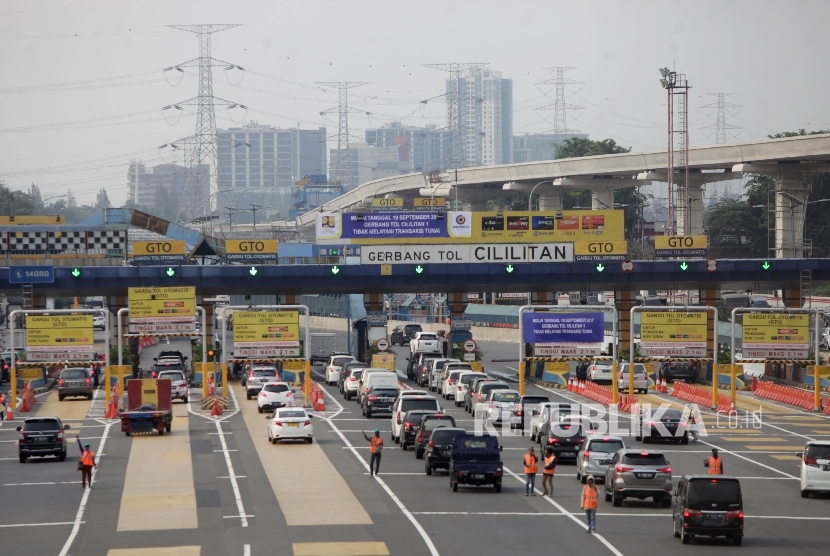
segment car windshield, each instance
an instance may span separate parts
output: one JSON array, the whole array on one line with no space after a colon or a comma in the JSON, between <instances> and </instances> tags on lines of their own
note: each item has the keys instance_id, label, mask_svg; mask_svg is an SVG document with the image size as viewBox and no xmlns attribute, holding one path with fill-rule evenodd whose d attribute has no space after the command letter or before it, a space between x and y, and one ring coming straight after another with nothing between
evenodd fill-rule
<instances>
[{"instance_id":1,"label":"car windshield","mask_svg":"<svg viewBox=\"0 0 830 556\"><path fill-rule=\"evenodd\" d=\"M87 373L85 369L65 369L61 374L61 379L82 379L88 377Z\"/></svg>"},{"instance_id":2,"label":"car windshield","mask_svg":"<svg viewBox=\"0 0 830 556\"><path fill-rule=\"evenodd\" d=\"M445 428L437 428L431 437L434 443L439 444L450 444L457 435L465 432L461 430L456 430Z\"/></svg>"},{"instance_id":3,"label":"car windshield","mask_svg":"<svg viewBox=\"0 0 830 556\"><path fill-rule=\"evenodd\" d=\"M169 379L175 381L181 381L185 380L184 373L177 371L175 372L164 372L160 373L158 378L163 379Z\"/></svg>"},{"instance_id":4,"label":"car windshield","mask_svg":"<svg viewBox=\"0 0 830 556\"><path fill-rule=\"evenodd\" d=\"M353 360L353 358L351 357L335 357L332 362L332 366L341 366L348 362Z\"/></svg>"},{"instance_id":5,"label":"car windshield","mask_svg":"<svg viewBox=\"0 0 830 556\"><path fill-rule=\"evenodd\" d=\"M280 418L303 418L307 416L304 410L282 410L277 413Z\"/></svg>"},{"instance_id":6,"label":"car windshield","mask_svg":"<svg viewBox=\"0 0 830 556\"><path fill-rule=\"evenodd\" d=\"M60 430L61 427L57 421L53 419L48 420L26 421L23 426L23 431L34 431L38 432L49 431L53 431Z\"/></svg>"},{"instance_id":7,"label":"car windshield","mask_svg":"<svg viewBox=\"0 0 830 556\"><path fill-rule=\"evenodd\" d=\"M690 481L688 487L688 496L687 500L688 508L698 510L715 510L723 511L733 508L740 507L741 503L740 488L738 481L730 480L707 479Z\"/></svg>"},{"instance_id":8,"label":"car windshield","mask_svg":"<svg viewBox=\"0 0 830 556\"><path fill-rule=\"evenodd\" d=\"M520 397L518 393L508 392L498 392L493 394L493 401L502 402L515 403L519 401Z\"/></svg>"},{"instance_id":9,"label":"car windshield","mask_svg":"<svg viewBox=\"0 0 830 556\"><path fill-rule=\"evenodd\" d=\"M830 445L811 445L806 448L805 457L813 459L830 459Z\"/></svg>"},{"instance_id":10,"label":"car windshield","mask_svg":"<svg viewBox=\"0 0 830 556\"><path fill-rule=\"evenodd\" d=\"M434 399L420 399L409 397L400 401L401 404L400 411L405 412L422 409L437 411L438 409L438 402Z\"/></svg>"},{"instance_id":11,"label":"car windshield","mask_svg":"<svg viewBox=\"0 0 830 556\"><path fill-rule=\"evenodd\" d=\"M659 453L631 453L623 455L622 462L631 465L654 466L663 466L667 465L664 455Z\"/></svg>"},{"instance_id":12,"label":"car windshield","mask_svg":"<svg viewBox=\"0 0 830 556\"><path fill-rule=\"evenodd\" d=\"M608 440L602 439L604 440L593 440L590 444L589 451L596 451L606 453L616 453L618 450L623 448L623 444L621 440L608 439Z\"/></svg>"},{"instance_id":13,"label":"car windshield","mask_svg":"<svg viewBox=\"0 0 830 556\"><path fill-rule=\"evenodd\" d=\"M272 377L276 376L276 371L272 369L268 370L269 369L256 369L252 372L254 377Z\"/></svg>"},{"instance_id":14,"label":"car windshield","mask_svg":"<svg viewBox=\"0 0 830 556\"><path fill-rule=\"evenodd\" d=\"M270 384L263 387L266 392L280 393L290 391L290 387L285 384Z\"/></svg>"}]
</instances>

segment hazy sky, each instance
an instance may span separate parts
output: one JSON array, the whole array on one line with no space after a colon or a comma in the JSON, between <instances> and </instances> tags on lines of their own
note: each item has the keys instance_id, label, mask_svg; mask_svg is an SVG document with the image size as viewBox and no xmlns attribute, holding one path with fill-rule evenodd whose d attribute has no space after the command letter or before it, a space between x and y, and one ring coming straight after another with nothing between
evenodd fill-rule
<instances>
[{"instance_id":1,"label":"hazy sky","mask_svg":"<svg viewBox=\"0 0 830 556\"><path fill-rule=\"evenodd\" d=\"M609 1L454 0L402 2L355 0L117 1L0 1L0 179L15 190L36 182L45 197L64 194L69 186L80 202L92 202L98 189L104 186L115 205L126 200L126 171L131 158L151 165L174 159L156 147L193 133L196 108L164 118L160 108L197 95L197 79L169 71L170 86L162 69L198 56L196 35L165 27L170 24L237 23L241 26L213 35L213 57L245 67L245 73L214 70L214 95L249 106L249 110L217 110L217 126L226 127L251 120L283 127L319 127L321 110L337 105L336 93L315 87L314 81L365 81L370 83L354 90L351 104L374 115L351 117L352 133L361 137L364 128L397 119L413 126L430 122L445 126L445 105L437 100L427 104L422 118L420 101L443 93L445 75L420 64L450 62L485 62L514 80L514 133L543 132L553 129L553 114L533 109L554 102L550 89L534 85L550 77L549 66L575 66L566 76L585 83L569 87L569 102L586 109L570 112L569 125L597 139L610 138L637 151L661 149L665 143L665 91L660 87L658 68L667 65L687 74L692 89L690 101L691 145L715 143L713 131L698 129L714 122L714 111L700 108L716 100L706 93L735 93L728 100L743 107L727 115L727 122L743 128L732 141L753 141L782 130L830 128L828 53L830 49L830 3L823 0ZM331 134L336 131L336 118L326 119Z\"/></svg>"}]
</instances>

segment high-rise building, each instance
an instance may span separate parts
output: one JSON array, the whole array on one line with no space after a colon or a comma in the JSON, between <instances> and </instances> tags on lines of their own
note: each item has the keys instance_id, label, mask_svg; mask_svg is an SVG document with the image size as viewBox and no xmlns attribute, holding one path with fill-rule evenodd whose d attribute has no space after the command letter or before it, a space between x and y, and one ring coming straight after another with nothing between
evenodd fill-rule
<instances>
[{"instance_id":1,"label":"high-rise building","mask_svg":"<svg viewBox=\"0 0 830 556\"><path fill-rule=\"evenodd\" d=\"M221 208L232 204L241 211L250 203L262 205L268 213L288 211L289 206L282 206L290 196L294 186L294 180L307 175L324 174L326 170L326 129L306 130L292 128L284 129L252 122L246 126L218 130L218 150L220 165L219 189L220 193L217 206ZM240 215L238 221L251 220Z\"/></svg>"},{"instance_id":2,"label":"high-rise building","mask_svg":"<svg viewBox=\"0 0 830 556\"><path fill-rule=\"evenodd\" d=\"M406 126L400 122L390 122L381 127L369 129L365 131L366 144L375 147L390 147L394 146L399 147L400 161L408 164L408 173L438 171L446 171L448 166L450 133L447 129L437 130L435 124L429 124L423 127Z\"/></svg>"},{"instance_id":3,"label":"high-rise building","mask_svg":"<svg viewBox=\"0 0 830 556\"><path fill-rule=\"evenodd\" d=\"M180 203L188 177L187 168L176 164L163 164L154 166L147 171L145 164L140 161L130 163L128 174L128 182L129 188L128 199L133 202L144 207L163 208L160 206L170 204L177 209ZM207 198L209 186L210 166L202 163L197 171L192 172L201 182L191 191L200 198ZM181 215L184 219L188 219L200 216L198 213L191 215Z\"/></svg>"},{"instance_id":4,"label":"high-rise building","mask_svg":"<svg viewBox=\"0 0 830 556\"><path fill-rule=\"evenodd\" d=\"M512 162L513 106L512 79L502 78L501 71L494 71L487 68L465 70L461 75L458 84L460 123L464 156L464 164L468 166L505 164ZM446 79L446 88L448 95L453 90L451 80Z\"/></svg>"},{"instance_id":5,"label":"high-rise building","mask_svg":"<svg viewBox=\"0 0 830 556\"><path fill-rule=\"evenodd\" d=\"M364 143L351 143L346 155L350 163L352 178L351 182L356 186L378 179L410 173L410 162L402 159L402 151L399 145L385 146L371 146ZM331 162L337 160L337 149L332 149L330 155ZM348 186L344 183L344 190Z\"/></svg>"},{"instance_id":6,"label":"high-rise building","mask_svg":"<svg viewBox=\"0 0 830 556\"><path fill-rule=\"evenodd\" d=\"M512 154L512 162L517 163L550 160L555 159L555 153L554 144L562 144L565 140L573 138L588 138L588 134L581 134L577 133L569 134L539 133L535 134L514 135L512 138L513 145Z\"/></svg>"}]
</instances>

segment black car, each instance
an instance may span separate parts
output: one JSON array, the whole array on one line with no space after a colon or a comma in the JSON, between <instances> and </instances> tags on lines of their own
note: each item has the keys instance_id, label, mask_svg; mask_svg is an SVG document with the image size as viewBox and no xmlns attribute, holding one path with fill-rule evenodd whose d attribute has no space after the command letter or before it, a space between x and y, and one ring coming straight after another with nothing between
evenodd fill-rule
<instances>
[{"instance_id":1,"label":"black car","mask_svg":"<svg viewBox=\"0 0 830 556\"><path fill-rule=\"evenodd\" d=\"M495 381L495 379L491 379L487 376L483 374L483 376L479 377L475 377L470 383L464 395L464 408L466 412L472 413L472 409L474 404L473 399L478 386L480 382L492 380Z\"/></svg>"},{"instance_id":2,"label":"black car","mask_svg":"<svg viewBox=\"0 0 830 556\"><path fill-rule=\"evenodd\" d=\"M541 443L543 448L551 447L558 461L571 460L576 461L578 452L579 452L586 438L585 423L578 419L568 419L551 423L546 436Z\"/></svg>"},{"instance_id":3,"label":"black car","mask_svg":"<svg viewBox=\"0 0 830 556\"><path fill-rule=\"evenodd\" d=\"M640 415L635 439L646 444L654 440L664 440L673 441L684 444L689 444L689 434L687 428L688 423L683 417L683 413L677 409L653 409L651 410L643 410Z\"/></svg>"},{"instance_id":4,"label":"black car","mask_svg":"<svg viewBox=\"0 0 830 556\"><path fill-rule=\"evenodd\" d=\"M372 417L373 413L391 413L394 405L398 396L398 391L396 388L387 386L377 386L370 389L363 398L362 409L363 415L368 418Z\"/></svg>"},{"instance_id":5,"label":"black car","mask_svg":"<svg viewBox=\"0 0 830 556\"><path fill-rule=\"evenodd\" d=\"M422 328L420 324L407 324L398 326L390 333L390 343L393 345L398 344L402 346L404 345L408 345L410 341L414 338L416 333L421 332Z\"/></svg>"},{"instance_id":6,"label":"black car","mask_svg":"<svg viewBox=\"0 0 830 556\"><path fill-rule=\"evenodd\" d=\"M342 366L338 381L338 388L341 393L345 394L345 389L344 382L348 377L351 370L363 368L367 368L369 366L365 362L353 361L347 363Z\"/></svg>"},{"instance_id":7,"label":"black car","mask_svg":"<svg viewBox=\"0 0 830 556\"><path fill-rule=\"evenodd\" d=\"M534 395L527 395L521 397L518 407L512 412L515 418L513 423L510 426L511 429L517 429L522 431L522 436L524 436L525 422L526 420L530 419L532 408L536 407L538 404L551 401L548 396Z\"/></svg>"},{"instance_id":8,"label":"black car","mask_svg":"<svg viewBox=\"0 0 830 556\"><path fill-rule=\"evenodd\" d=\"M407 368L406 372L407 378L417 382L418 380L416 375L419 375L421 367L425 364L427 360L433 360L440 357L438 354L430 353L413 353L407 360Z\"/></svg>"},{"instance_id":9,"label":"black car","mask_svg":"<svg viewBox=\"0 0 830 556\"><path fill-rule=\"evenodd\" d=\"M665 362L659 367L658 376L659 379L664 379L668 382L672 382L676 380L681 380L690 383L696 383L698 376L698 364L695 362L672 361L670 362Z\"/></svg>"},{"instance_id":10,"label":"black car","mask_svg":"<svg viewBox=\"0 0 830 556\"><path fill-rule=\"evenodd\" d=\"M430 476L435 469L448 469L451 457L453 439L460 434L467 434L466 430L459 428L440 427L434 430L430 436L424 453L425 463L425 473Z\"/></svg>"},{"instance_id":11,"label":"black car","mask_svg":"<svg viewBox=\"0 0 830 556\"><path fill-rule=\"evenodd\" d=\"M182 372L187 373L185 366L181 363L171 362L163 362L154 364L150 372L150 378L157 378L160 371L173 371L177 370Z\"/></svg>"},{"instance_id":12,"label":"black car","mask_svg":"<svg viewBox=\"0 0 830 556\"><path fill-rule=\"evenodd\" d=\"M10 366L8 362L4 359L0 359L0 385L4 382L11 382L10 373Z\"/></svg>"},{"instance_id":13,"label":"black car","mask_svg":"<svg viewBox=\"0 0 830 556\"><path fill-rule=\"evenodd\" d=\"M688 544L695 535L709 537L724 536L733 541L734 545L741 545L744 532L744 519L740 481L734 477L708 475L692 476L685 475L678 481L673 508L673 533L675 538L681 538L682 544Z\"/></svg>"},{"instance_id":14,"label":"black car","mask_svg":"<svg viewBox=\"0 0 830 556\"><path fill-rule=\"evenodd\" d=\"M67 453L67 443L64 430L70 429L70 425L64 425L58 417L43 417L27 418L17 429L20 433L19 438L19 462L24 464L29 457L38 456L56 456L59 461L65 461Z\"/></svg>"},{"instance_id":15,"label":"black car","mask_svg":"<svg viewBox=\"0 0 830 556\"><path fill-rule=\"evenodd\" d=\"M425 387L429 385L430 373L432 369L432 363L437 359L442 359L442 357L437 357L431 354L421 358L421 360L415 371L413 380L417 383L419 387Z\"/></svg>"},{"instance_id":16,"label":"black car","mask_svg":"<svg viewBox=\"0 0 830 556\"><path fill-rule=\"evenodd\" d=\"M429 441L432 431L438 428L445 427L456 427L455 419L452 416L442 413L424 416L416 433L414 446L416 459L420 459L424 457L425 450L426 446Z\"/></svg>"},{"instance_id":17,"label":"black car","mask_svg":"<svg viewBox=\"0 0 830 556\"><path fill-rule=\"evenodd\" d=\"M402 450L406 451L409 445L413 445L415 440L415 436L423 418L427 415L434 415L436 411L426 410L413 410L406 413L403 419L399 438L399 442Z\"/></svg>"}]
</instances>

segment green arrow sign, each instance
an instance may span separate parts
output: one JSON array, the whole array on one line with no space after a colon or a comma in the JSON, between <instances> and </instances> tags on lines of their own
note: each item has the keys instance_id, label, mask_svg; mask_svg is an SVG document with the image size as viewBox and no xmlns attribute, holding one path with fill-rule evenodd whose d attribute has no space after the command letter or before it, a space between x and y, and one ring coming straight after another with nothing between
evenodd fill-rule
<instances>
[{"instance_id":1,"label":"green arrow sign","mask_svg":"<svg viewBox=\"0 0 830 556\"><path fill-rule=\"evenodd\" d=\"M258 273L258 269L255 267L251 267L249 270L249 274L252 276L256 276Z\"/></svg>"},{"instance_id":2,"label":"green arrow sign","mask_svg":"<svg viewBox=\"0 0 830 556\"><path fill-rule=\"evenodd\" d=\"M769 262L768 261L764 261L764 262L762 265L762 269L767 270L769 270L771 266Z\"/></svg>"},{"instance_id":3,"label":"green arrow sign","mask_svg":"<svg viewBox=\"0 0 830 556\"><path fill-rule=\"evenodd\" d=\"M415 271L417 274L421 274L424 270L424 267L420 265L419 265L415 267Z\"/></svg>"},{"instance_id":4,"label":"green arrow sign","mask_svg":"<svg viewBox=\"0 0 830 556\"><path fill-rule=\"evenodd\" d=\"M337 275L340 271L339 267L335 265L331 269L332 274Z\"/></svg>"},{"instance_id":5,"label":"green arrow sign","mask_svg":"<svg viewBox=\"0 0 830 556\"><path fill-rule=\"evenodd\" d=\"M680 269L684 271L688 269L689 267L689 266L685 261L680 264Z\"/></svg>"},{"instance_id":6,"label":"green arrow sign","mask_svg":"<svg viewBox=\"0 0 830 556\"><path fill-rule=\"evenodd\" d=\"M596 268L598 272L603 272L605 269L604 265L601 263L599 264L597 264Z\"/></svg>"},{"instance_id":7,"label":"green arrow sign","mask_svg":"<svg viewBox=\"0 0 830 556\"><path fill-rule=\"evenodd\" d=\"M80 269L76 268L75 268L71 271L71 275L76 278L79 278L81 274L81 273Z\"/></svg>"},{"instance_id":8,"label":"green arrow sign","mask_svg":"<svg viewBox=\"0 0 830 556\"><path fill-rule=\"evenodd\" d=\"M175 274L175 269L171 268L173 267L168 267L168 268L166 271L167 276L169 277L173 277Z\"/></svg>"},{"instance_id":9,"label":"green arrow sign","mask_svg":"<svg viewBox=\"0 0 830 556\"><path fill-rule=\"evenodd\" d=\"M507 273L511 273L514 271L515 267L512 265L507 265L505 268L505 269Z\"/></svg>"}]
</instances>

